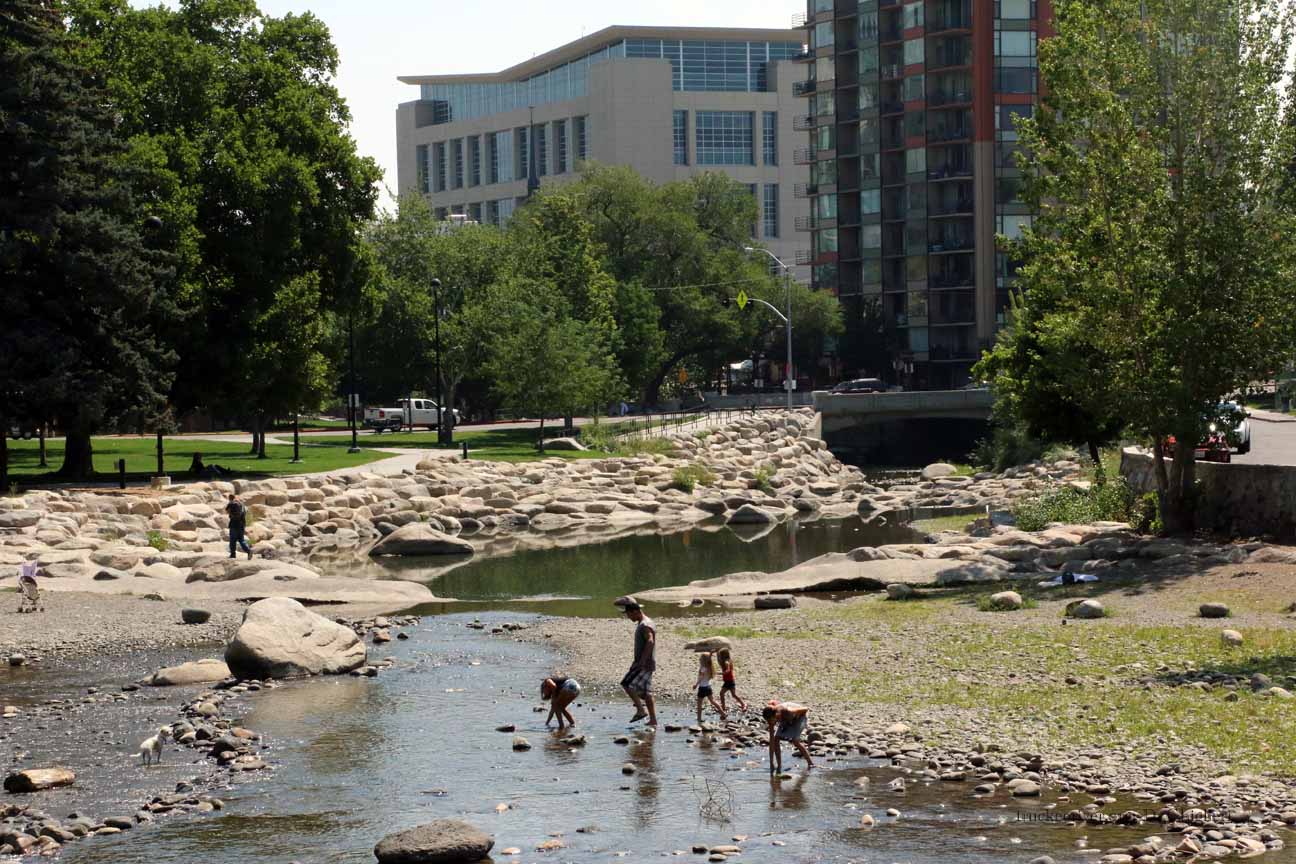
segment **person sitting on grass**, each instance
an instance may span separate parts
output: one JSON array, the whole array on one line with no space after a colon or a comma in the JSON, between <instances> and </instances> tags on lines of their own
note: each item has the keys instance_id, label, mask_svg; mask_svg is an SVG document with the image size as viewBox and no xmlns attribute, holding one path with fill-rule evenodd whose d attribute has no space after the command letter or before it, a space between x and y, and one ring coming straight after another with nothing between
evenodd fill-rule
<instances>
[{"instance_id":1,"label":"person sitting on grass","mask_svg":"<svg viewBox=\"0 0 1296 864\"><path fill-rule=\"evenodd\" d=\"M551 702L551 708L545 722L546 727L557 716L559 732L564 729L564 717L569 725L575 726L576 722L567 707L581 694L581 688L579 683L575 678L556 676L547 677L542 683L541 692L542 699Z\"/></svg>"},{"instance_id":2,"label":"person sitting on grass","mask_svg":"<svg viewBox=\"0 0 1296 864\"><path fill-rule=\"evenodd\" d=\"M771 774L782 774L782 757L781 742L786 741L792 744L805 760L809 769L815 767L810 753L801 739L807 724L808 708L797 703L772 700L761 711L769 731L769 757Z\"/></svg>"},{"instance_id":3,"label":"person sitting on grass","mask_svg":"<svg viewBox=\"0 0 1296 864\"><path fill-rule=\"evenodd\" d=\"M726 712L716 700L711 682L715 673L714 662L710 653L700 653L699 658L699 668L696 689L696 705L697 721L699 725L703 722L702 718L704 703L708 701L720 715L722 721L727 719Z\"/></svg>"}]
</instances>

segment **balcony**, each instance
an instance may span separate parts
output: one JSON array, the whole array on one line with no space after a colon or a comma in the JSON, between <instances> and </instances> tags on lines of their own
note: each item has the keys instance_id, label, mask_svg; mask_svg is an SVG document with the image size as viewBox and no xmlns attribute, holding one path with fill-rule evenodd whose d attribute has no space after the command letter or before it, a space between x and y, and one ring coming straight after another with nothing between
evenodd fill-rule
<instances>
[{"instance_id":1,"label":"balcony","mask_svg":"<svg viewBox=\"0 0 1296 864\"><path fill-rule=\"evenodd\" d=\"M800 12L798 13L794 13L791 17L791 29L799 29L805 27L809 21L808 15L804 12Z\"/></svg>"},{"instance_id":2,"label":"balcony","mask_svg":"<svg viewBox=\"0 0 1296 864\"><path fill-rule=\"evenodd\" d=\"M809 165L814 163L817 159L818 151L813 148L798 148L793 151L793 164L798 165Z\"/></svg>"},{"instance_id":3,"label":"balcony","mask_svg":"<svg viewBox=\"0 0 1296 864\"><path fill-rule=\"evenodd\" d=\"M970 30L972 26L972 17L970 8L966 8L962 14L943 15L928 18L926 25L926 34L930 36L949 31Z\"/></svg>"},{"instance_id":4,"label":"balcony","mask_svg":"<svg viewBox=\"0 0 1296 864\"><path fill-rule=\"evenodd\" d=\"M974 251L974 245L971 240L955 239L944 241L930 243L928 248L929 254L944 254L966 252Z\"/></svg>"},{"instance_id":5,"label":"balcony","mask_svg":"<svg viewBox=\"0 0 1296 864\"><path fill-rule=\"evenodd\" d=\"M793 117L793 129L799 131L810 131L816 128L816 115L799 115Z\"/></svg>"},{"instance_id":6,"label":"balcony","mask_svg":"<svg viewBox=\"0 0 1296 864\"><path fill-rule=\"evenodd\" d=\"M794 226L796 231L801 232L808 232L816 229L818 221L814 215L807 216L797 216L794 220Z\"/></svg>"},{"instance_id":7,"label":"balcony","mask_svg":"<svg viewBox=\"0 0 1296 864\"><path fill-rule=\"evenodd\" d=\"M927 106L935 108L949 105L966 106L972 102L972 94L970 90L961 90L949 91L937 90L927 94Z\"/></svg>"},{"instance_id":8,"label":"balcony","mask_svg":"<svg viewBox=\"0 0 1296 864\"><path fill-rule=\"evenodd\" d=\"M794 82L793 87L793 95L799 97L808 96L817 92L826 92L832 90L835 82L831 79L821 81L814 79L809 79L802 81Z\"/></svg>"},{"instance_id":9,"label":"balcony","mask_svg":"<svg viewBox=\"0 0 1296 864\"><path fill-rule=\"evenodd\" d=\"M928 141L929 145L933 143L939 144L951 142L965 142L970 138L970 134L968 130L963 128L942 128L929 131L928 136Z\"/></svg>"},{"instance_id":10,"label":"balcony","mask_svg":"<svg viewBox=\"0 0 1296 864\"><path fill-rule=\"evenodd\" d=\"M904 68L902 64L887 64L880 67L880 78L885 81L894 80L899 80L903 78Z\"/></svg>"},{"instance_id":11,"label":"balcony","mask_svg":"<svg viewBox=\"0 0 1296 864\"><path fill-rule=\"evenodd\" d=\"M853 123L859 120L861 115L861 110L857 107L847 107L837 112L836 118L836 123Z\"/></svg>"},{"instance_id":12,"label":"balcony","mask_svg":"<svg viewBox=\"0 0 1296 864\"><path fill-rule=\"evenodd\" d=\"M810 265L814 260L814 256L811 250L803 249L799 249L794 252L794 264L798 266Z\"/></svg>"},{"instance_id":13,"label":"balcony","mask_svg":"<svg viewBox=\"0 0 1296 864\"><path fill-rule=\"evenodd\" d=\"M900 101L887 101L881 103L880 112L883 115L889 115L902 114L904 110L904 103Z\"/></svg>"},{"instance_id":14,"label":"balcony","mask_svg":"<svg viewBox=\"0 0 1296 864\"><path fill-rule=\"evenodd\" d=\"M880 30L878 35L880 42L884 43L897 42L902 41L903 37L903 31L898 28L888 28Z\"/></svg>"},{"instance_id":15,"label":"balcony","mask_svg":"<svg viewBox=\"0 0 1296 864\"><path fill-rule=\"evenodd\" d=\"M957 167L945 166L940 168L932 169L928 171L928 180L932 182L938 182L954 180L956 181L960 180L964 181L972 179L973 175L973 170L969 167Z\"/></svg>"},{"instance_id":16,"label":"balcony","mask_svg":"<svg viewBox=\"0 0 1296 864\"><path fill-rule=\"evenodd\" d=\"M816 196L819 190L817 183L799 183L794 185L793 189L794 197L799 198L808 198Z\"/></svg>"},{"instance_id":17,"label":"balcony","mask_svg":"<svg viewBox=\"0 0 1296 864\"><path fill-rule=\"evenodd\" d=\"M934 290L966 289L975 287L975 281L970 272L966 273L952 270L947 272L939 272L932 274L929 278L929 287Z\"/></svg>"},{"instance_id":18,"label":"balcony","mask_svg":"<svg viewBox=\"0 0 1296 864\"><path fill-rule=\"evenodd\" d=\"M960 199L959 201L945 206L941 206L934 208L929 211L929 217L934 218L965 217L972 217L974 214L974 206L971 199Z\"/></svg>"}]
</instances>

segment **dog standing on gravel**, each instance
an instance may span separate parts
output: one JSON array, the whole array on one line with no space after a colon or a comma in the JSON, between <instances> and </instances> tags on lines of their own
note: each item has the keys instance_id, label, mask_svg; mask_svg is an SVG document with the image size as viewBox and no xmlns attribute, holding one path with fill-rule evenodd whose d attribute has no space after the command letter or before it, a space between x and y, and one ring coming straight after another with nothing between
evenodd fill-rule
<instances>
[{"instance_id":1,"label":"dog standing on gravel","mask_svg":"<svg viewBox=\"0 0 1296 864\"><path fill-rule=\"evenodd\" d=\"M171 729L168 725L159 729L158 733L142 742L139 752L143 765L160 764L165 740L171 736Z\"/></svg>"}]
</instances>

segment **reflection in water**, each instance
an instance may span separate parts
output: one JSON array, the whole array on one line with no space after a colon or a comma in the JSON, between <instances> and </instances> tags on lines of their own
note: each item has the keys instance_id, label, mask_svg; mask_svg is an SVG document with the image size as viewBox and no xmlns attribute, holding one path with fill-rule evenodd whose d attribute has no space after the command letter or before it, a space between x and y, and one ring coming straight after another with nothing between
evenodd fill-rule
<instances>
[{"instance_id":1,"label":"reflection in water","mask_svg":"<svg viewBox=\"0 0 1296 864\"><path fill-rule=\"evenodd\" d=\"M98 837L68 845L63 864L253 864L295 861L335 864L372 862L372 847L386 833L440 818L461 818L495 836L496 847L532 849L558 832L568 847L553 861L604 864L615 850L632 850L630 861L651 861L696 844L714 845L744 834L744 864L786 864L792 862L904 861L910 864L1000 864L1068 850L1076 838L1091 831L1052 823L1005 823L1009 798L974 801L966 784L912 782L903 796L885 790L897 770L856 756L771 785L759 747L739 754L718 737L627 729L624 703L584 697L576 712L585 747L565 747L532 709L538 702L534 684L554 668L555 657L541 648L468 631L464 616L425 620L409 639L379 650L399 663L375 679L296 682L254 695L244 724L266 735L274 770L220 794L228 807L207 818L167 818L117 837ZM732 819L710 823L700 816L698 788L721 782L733 799ZM1103 828L1102 847L1138 842L1144 829ZM663 723L690 722L692 705L666 701L659 705ZM510 723L536 747L514 753L510 734L495 731ZM869 812L883 824L875 831L858 830L860 813ZM871 776L871 791L863 794L853 781L863 772ZM1015 809L1050 806L1050 800L1010 805ZM899 821L883 817L890 805L904 811ZM637 767L632 778L620 773L626 761ZM629 747L612 743L619 735L630 735ZM498 614L485 617L489 625L509 620Z\"/></svg>"},{"instance_id":2,"label":"reflection in water","mask_svg":"<svg viewBox=\"0 0 1296 864\"><path fill-rule=\"evenodd\" d=\"M857 547L916 541L918 534L904 525L876 526L854 518L841 520L788 521L774 525L729 527L715 522L672 534L644 534L579 545L547 549L520 549L510 554L496 554L515 548L509 541L496 541L481 556L449 565L428 566L424 561L385 559L379 564L360 562L344 565L347 574L425 582L438 595L487 605L467 607L432 603L418 608L420 613L459 612L498 607L500 601L531 600L527 605L509 608L562 615L609 616L616 612L606 601L621 595L744 571L779 571L826 553L848 551Z\"/></svg>"}]
</instances>

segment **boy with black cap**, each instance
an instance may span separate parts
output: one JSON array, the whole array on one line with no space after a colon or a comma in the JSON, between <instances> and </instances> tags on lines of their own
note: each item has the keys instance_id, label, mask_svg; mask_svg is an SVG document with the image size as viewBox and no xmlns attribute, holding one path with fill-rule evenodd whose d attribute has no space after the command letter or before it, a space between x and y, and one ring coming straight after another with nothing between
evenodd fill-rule
<instances>
[{"instance_id":1,"label":"boy with black cap","mask_svg":"<svg viewBox=\"0 0 1296 864\"><path fill-rule=\"evenodd\" d=\"M655 626L651 619L645 616L639 603L630 595L614 601L630 620L636 623L634 642L634 659L630 669L622 680L620 685L635 705L636 713L630 722L634 723L647 717L649 726L656 727L655 701L651 689L652 676L655 669Z\"/></svg>"}]
</instances>

